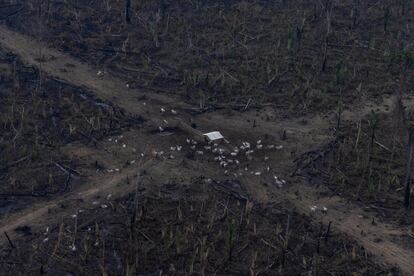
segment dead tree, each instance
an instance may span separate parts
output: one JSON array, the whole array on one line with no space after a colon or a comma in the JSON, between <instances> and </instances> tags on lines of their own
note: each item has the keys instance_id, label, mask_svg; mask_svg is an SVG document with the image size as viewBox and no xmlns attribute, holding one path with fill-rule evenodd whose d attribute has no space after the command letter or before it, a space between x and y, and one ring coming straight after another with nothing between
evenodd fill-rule
<instances>
[{"instance_id":1,"label":"dead tree","mask_svg":"<svg viewBox=\"0 0 414 276\"><path fill-rule=\"evenodd\" d=\"M125 4L125 22L128 24L132 23L131 22L131 0L124 0L126 1Z\"/></svg>"},{"instance_id":2,"label":"dead tree","mask_svg":"<svg viewBox=\"0 0 414 276\"><path fill-rule=\"evenodd\" d=\"M412 163L413 159L414 141L414 127L410 127L409 130L409 135L407 147L407 165L406 169L405 186L404 205L406 209L410 209L411 186L411 181Z\"/></svg>"},{"instance_id":3,"label":"dead tree","mask_svg":"<svg viewBox=\"0 0 414 276\"><path fill-rule=\"evenodd\" d=\"M324 45L323 49L324 49L323 55L323 59L322 63L321 72L325 72L327 63L328 42L331 31L332 25L332 17L333 5L333 1L331 0L326 0L325 3L322 3L322 0L319 0L320 4L323 8L326 14L326 32Z\"/></svg>"}]
</instances>

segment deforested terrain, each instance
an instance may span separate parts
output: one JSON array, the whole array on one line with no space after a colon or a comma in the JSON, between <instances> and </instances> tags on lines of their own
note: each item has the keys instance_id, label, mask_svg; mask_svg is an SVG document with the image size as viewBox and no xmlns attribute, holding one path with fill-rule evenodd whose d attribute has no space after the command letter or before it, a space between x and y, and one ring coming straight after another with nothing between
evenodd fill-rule
<instances>
[{"instance_id":1,"label":"deforested terrain","mask_svg":"<svg viewBox=\"0 0 414 276\"><path fill-rule=\"evenodd\" d=\"M414 225L412 172L414 148L413 108L414 66L414 3L406 0L242 1L204 0L102 0L80 1L43 0L2 0L0 4L0 232L0 275L398 275L414 275Z\"/></svg>"}]
</instances>

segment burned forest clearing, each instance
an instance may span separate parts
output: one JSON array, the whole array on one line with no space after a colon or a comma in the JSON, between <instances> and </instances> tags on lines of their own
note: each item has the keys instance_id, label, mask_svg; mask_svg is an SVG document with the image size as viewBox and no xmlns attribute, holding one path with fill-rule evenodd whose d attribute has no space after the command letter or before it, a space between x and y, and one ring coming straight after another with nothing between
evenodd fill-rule
<instances>
[{"instance_id":1,"label":"burned forest clearing","mask_svg":"<svg viewBox=\"0 0 414 276\"><path fill-rule=\"evenodd\" d=\"M124 0L61 1L57 0L2 0L0 7L0 275L365 275L414 275L414 187L413 183L414 122L414 2L404 0L354 1L326 0L322 1Z\"/></svg>"}]
</instances>

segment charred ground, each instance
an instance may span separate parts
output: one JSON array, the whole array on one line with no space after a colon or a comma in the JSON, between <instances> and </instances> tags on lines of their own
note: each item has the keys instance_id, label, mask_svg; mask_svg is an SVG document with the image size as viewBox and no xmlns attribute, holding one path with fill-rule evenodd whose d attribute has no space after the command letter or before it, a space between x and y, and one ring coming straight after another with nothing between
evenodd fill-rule
<instances>
[{"instance_id":1,"label":"charred ground","mask_svg":"<svg viewBox=\"0 0 414 276\"><path fill-rule=\"evenodd\" d=\"M4 247L0 252L2 272L30 274L131 275L226 275L230 274L271 275L393 275L413 273L413 212L403 207L407 168L408 134L412 119L412 90L414 79L413 25L414 5L408 1L328 1L311 3L298 1L133 1L131 23L124 22L125 1L30 1L3 1L0 6L0 19L12 30L0 35L6 47L0 51L0 157L1 229L4 233ZM195 132L167 124L177 118L197 130L221 130L231 143L216 146L193 141ZM31 36L31 49L27 48L21 34ZM71 57L61 56L56 50L68 53Z\"/></svg>"}]
</instances>

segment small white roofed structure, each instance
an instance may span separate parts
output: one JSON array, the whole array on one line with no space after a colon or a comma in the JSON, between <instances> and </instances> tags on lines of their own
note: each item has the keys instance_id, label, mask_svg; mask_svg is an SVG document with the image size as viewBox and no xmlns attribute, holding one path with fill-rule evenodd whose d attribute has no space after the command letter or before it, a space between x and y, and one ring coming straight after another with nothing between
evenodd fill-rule
<instances>
[{"instance_id":1,"label":"small white roofed structure","mask_svg":"<svg viewBox=\"0 0 414 276\"><path fill-rule=\"evenodd\" d=\"M212 132L211 132L203 134L209 142L210 141L215 141L224 139L224 136L218 131L214 131Z\"/></svg>"}]
</instances>

